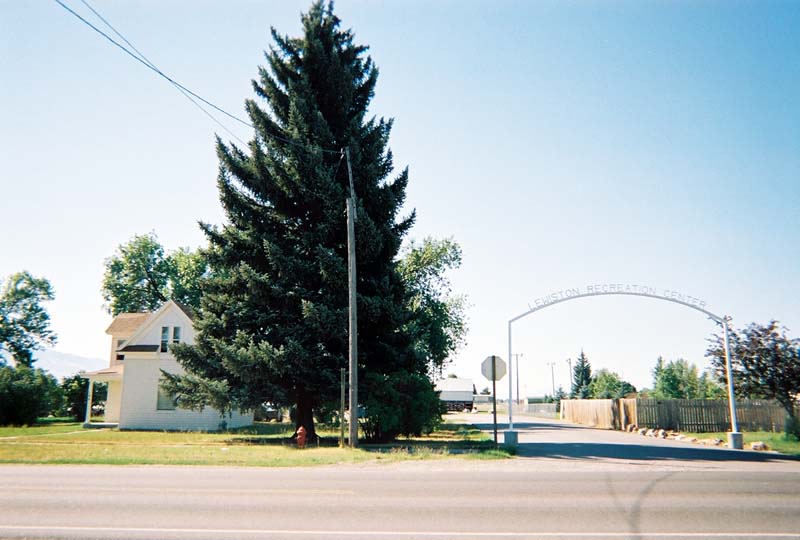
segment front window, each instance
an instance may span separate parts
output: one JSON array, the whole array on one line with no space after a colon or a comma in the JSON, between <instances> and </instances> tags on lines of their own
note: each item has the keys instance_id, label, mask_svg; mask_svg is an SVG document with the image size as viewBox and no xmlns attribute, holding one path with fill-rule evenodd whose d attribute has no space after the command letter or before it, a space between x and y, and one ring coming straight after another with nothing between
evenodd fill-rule
<instances>
[{"instance_id":1,"label":"front window","mask_svg":"<svg viewBox=\"0 0 800 540\"><path fill-rule=\"evenodd\" d=\"M161 330L161 337L160 352L168 352L169 332L169 327L165 326Z\"/></svg>"},{"instance_id":2,"label":"front window","mask_svg":"<svg viewBox=\"0 0 800 540\"><path fill-rule=\"evenodd\" d=\"M174 396L167 393L159 387L158 391L157 404L157 410L176 410L176 402Z\"/></svg>"},{"instance_id":3,"label":"front window","mask_svg":"<svg viewBox=\"0 0 800 540\"><path fill-rule=\"evenodd\" d=\"M173 343L180 343L181 335L181 328L179 327L173 327Z\"/></svg>"}]
</instances>

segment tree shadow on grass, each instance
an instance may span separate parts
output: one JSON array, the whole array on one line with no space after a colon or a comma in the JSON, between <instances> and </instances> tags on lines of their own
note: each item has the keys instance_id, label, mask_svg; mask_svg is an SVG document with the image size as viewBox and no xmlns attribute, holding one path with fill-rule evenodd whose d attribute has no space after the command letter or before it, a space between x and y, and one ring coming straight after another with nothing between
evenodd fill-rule
<instances>
[{"instance_id":1,"label":"tree shadow on grass","mask_svg":"<svg viewBox=\"0 0 800 540\"><path fill-rule=\"evenodd\" d=\"M414 453L450 453L454 454L473 453L482 453L496 449L493 441L485 439L485 435L473 425L465 424L444 424L431 434L421 437L400 438L387 443L372 443L360 441L359 448L368 452L383 453L397 452ZM286 424L265 423L229 431L232 436L224 441L228 445L246 445L296 447L296 441L293 436L293 426ZM319 441L308 444L308 448L319 447L331 448L339 446L339 436L320 436ZM334 431L331 426L320 426L328 432Z\"/></svg>"}]
</instances>

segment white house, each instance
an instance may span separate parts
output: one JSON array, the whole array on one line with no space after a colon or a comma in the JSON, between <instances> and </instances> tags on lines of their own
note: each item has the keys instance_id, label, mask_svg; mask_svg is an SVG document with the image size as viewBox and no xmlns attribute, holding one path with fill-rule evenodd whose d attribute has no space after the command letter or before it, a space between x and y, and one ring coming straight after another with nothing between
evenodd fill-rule
<instances>
[{"instance_id":1,"label":"white house","mask_svg":"<svg viewBox=\"0 0 800 540\"><path fill-rule=\"evenodd\" d=\"M115 424L121 429L196 430L216 430L224 427L231 428L252 425L253 413L236 412L222 415L218 410L208 407L198 411L177 408L171 396L165 394L160 388L161 370L170 373L184 373L183 368L169 351L170 345L174 343L193 343L195 334L192 322L192 313L189 308L170 300L154 313L124 313L117 316L105 332L111 336L110 363L108 368L82 374L89 382L90 401L94 382L108 382L108 394L105 410L105 424ZM90 425L90 417L87 409L86 425Z\"/></svg>"},{"instance_id":2,"label":"white house","mask_svg":"<svg viewBox=\"0 0 800 540\"><path fill-rule=\"evenodd\" d=\"M445 403L448 411L460 411L466 409L471 409L473 406L473 396L474 390L473 381L469 379L455 378L449 377L439 381L436 385L436 390L440 392L440 400Z\"/></svg>"}]
</instances>

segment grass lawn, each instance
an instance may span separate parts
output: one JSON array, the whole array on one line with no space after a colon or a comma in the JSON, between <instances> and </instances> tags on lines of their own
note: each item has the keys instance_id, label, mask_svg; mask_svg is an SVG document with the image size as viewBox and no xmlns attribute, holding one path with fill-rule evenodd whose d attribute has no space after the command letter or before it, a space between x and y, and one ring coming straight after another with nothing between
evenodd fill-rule
<instances>
[{"instance_id":1,"label":"grass lawn","mask_svg":"<svg viewBox=\"0 0 800 540\"><path fill-rule=\"evenodd\" d=\"M751 443L757 441L763 442L768 445L769 450L773 450L781 453L800 457L800 442L791 438L787 440L786 436L782 433L760 431L756 432L743 432L744 447L749 449ZM681 432L685 435L699 439L706 439L717 438L727 442L727 433L699 433Z\"/></svg>"},{"instance_id":2,"label":"grass lawn","mask_svg":"<svg viewBox=\"0 0 800 540\"><path fill-rule=\"evenodd\" d=\"M84 429L79 422L50 420L30 427L0 428L0 463L77 464L152 464L175 465L262 466L278 467L370 462L390 462L425 459L441 459L456 456L475 459L501 459L511 457L507 451L495 449L489 437L471 426L444 423L441 428L426 437L403 439L389 445L361 445L359 449L338 448L338 427L321 425L317 429L322 438L321 444L298 450L289 439L293 432L291 424L258 423L251 427L221 432L200 433L194 432L120 431L114 429Z\"/></svg>"}]
</instances>

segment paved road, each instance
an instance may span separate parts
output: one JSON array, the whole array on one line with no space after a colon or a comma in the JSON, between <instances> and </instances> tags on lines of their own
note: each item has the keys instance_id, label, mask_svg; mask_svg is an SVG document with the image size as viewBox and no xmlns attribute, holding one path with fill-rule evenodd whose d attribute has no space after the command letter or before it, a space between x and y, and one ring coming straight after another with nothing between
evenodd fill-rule
<instances>
[{"instance_id":1,"label":"paved road","mask_svg":"<svg viewBox=\"0 0 800 540\"><path fill-rule=\"evenodd\" d=\"M635 465L661 469L730 470L783 470L800 471L800 460L789 458L776 453L732 450L725 447L709 447L693 443L657 439L619 431L602 430L519 415L515 416L514 427L519 437L519 455L530 461L538 458L551 462L555 460L567 461L569 467L583 467L595 465L606 468L615 468L622 465ZM454 421L473 424L489 433L492 431L491 414L456 414L449 417ZM508 423L501 423L500 442Z\"/></svg>"},{"instance_id":2,"label":"paved road","mask_svg":"<svg viewBox=\"0 0 800 540\"><path fill-rule=\"evenodd\" d=\"M800 463L773 456L700 448L699 458L680 452L696 450L632 436L531 421L522 434L522 458L502 461L468 461L456 460L293 469L262 469L191 467L0 466L0 538L124 538L197 539L260 538L274 539L417 538L493 539L498 538L564 539L607 538L765 538L800 539Z\"/></svg>"}]
</instances>

